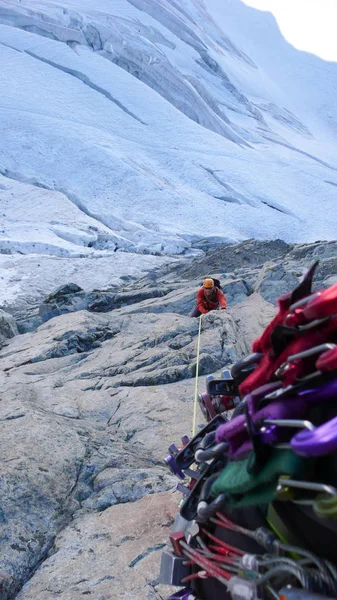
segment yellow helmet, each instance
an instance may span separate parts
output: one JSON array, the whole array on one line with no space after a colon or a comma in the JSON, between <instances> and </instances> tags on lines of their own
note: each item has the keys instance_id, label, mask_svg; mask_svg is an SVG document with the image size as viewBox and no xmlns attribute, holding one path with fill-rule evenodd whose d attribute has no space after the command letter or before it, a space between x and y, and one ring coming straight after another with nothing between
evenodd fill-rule
<instances>
[{"instance_id":1,"label":"yellow helmet","mask_svg":"<svg viewBox=\"0 0 337 600\"><path fill-rule=\"evenodd\" d=\"M209 278L205 278L203 282L203 287L207 289L210 289L214 287L214 283L213 279Z\"/></svg>"}]
</instances>

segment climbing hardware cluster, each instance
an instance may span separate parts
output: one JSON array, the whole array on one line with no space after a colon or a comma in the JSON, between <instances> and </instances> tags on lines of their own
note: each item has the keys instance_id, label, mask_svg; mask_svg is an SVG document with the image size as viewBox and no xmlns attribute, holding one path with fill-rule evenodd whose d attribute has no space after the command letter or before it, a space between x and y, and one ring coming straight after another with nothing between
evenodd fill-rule
<instances>
[{"instance_id":1,"label":"climbing hardware cluster","mask_svg":"<svg viewBox=\"0 0 337 600\"><path fill-rule=\"evenodd\" d=\"M177 488L183 496L170 540L172 547L162 553L161 582L184 588L170 596L170 600L220 600L224 599L243 600L269 599L290 600L312 600L322 598L337 598L337 285L311 293L314 264L297 288L279 299L277 314L260 337L253 343L252 354L240 361L218 379L207 380L207 392L199 396L199 403L207 423L192 439L184 436L180 447L171 444L166 462L179 481ZM230 419L227 410L233 409Z\"/></svg>"}]
</instances>

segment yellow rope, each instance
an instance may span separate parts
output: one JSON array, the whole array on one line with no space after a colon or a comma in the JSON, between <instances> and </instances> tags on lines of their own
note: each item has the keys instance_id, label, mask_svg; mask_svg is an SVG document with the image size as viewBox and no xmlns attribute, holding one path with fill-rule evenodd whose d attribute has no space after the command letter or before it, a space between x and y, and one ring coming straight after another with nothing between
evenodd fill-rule
<instances>
[{"instance_id":1,"label":"yellow rope","mask_svg":"<svg viewBox=\"0 0 337 600\"><path fill-rule=\"evenodd\" d=\"M201 327L202 317L202 313L199 318L199 330L198 334L197 351L196 368L195 383L194 404L193 422L192 427L192 437L194 437L196 433L196 421L197 407L198 385L199 360L200 347Z\"/></svg>"}]
</instances>

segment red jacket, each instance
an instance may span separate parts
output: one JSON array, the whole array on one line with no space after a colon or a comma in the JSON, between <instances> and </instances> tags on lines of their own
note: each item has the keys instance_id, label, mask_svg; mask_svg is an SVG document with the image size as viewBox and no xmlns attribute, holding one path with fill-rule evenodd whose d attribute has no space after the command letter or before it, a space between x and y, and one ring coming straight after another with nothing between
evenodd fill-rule
<instances>
[{"instance_id":1,"label":"red jacket","mask_svg":"<svg viewBox=\"0 0 337 600\"><path fill-rule=\"evenodd\" d=\"M212 295L207 298L204 293L204 289L205 288L201 287L197 294L197 307L200 312L204 314L212 310L216 310L219 306L222 308L226 308L227 306L226 298L222 291L216 288Z\"/></svg>"}]
</instances>

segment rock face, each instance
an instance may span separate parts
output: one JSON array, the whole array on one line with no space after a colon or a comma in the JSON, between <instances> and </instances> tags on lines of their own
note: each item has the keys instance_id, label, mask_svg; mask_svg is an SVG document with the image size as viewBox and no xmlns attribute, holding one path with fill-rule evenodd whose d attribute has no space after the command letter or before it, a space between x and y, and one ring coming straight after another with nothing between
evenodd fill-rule
<instances>
[{"instance_id":1,"label":"rock face","mask_svg":"<svg viewBox=\"0 0 337 600\"><path fill-rule=\"evenodd\" d=\"M262 269L256 281L255 286L256 291L266 300L273 303L277 300L278 297L296 286L298 279L293 273L287 272L283 265L281 264L266 263Z\"/></svg>"},{"instance_id":2,"label":"rock face","mask_svg":"<svg viewBox=\"0 0 337 600\"><path fill-rule=\"evenodd\" d=\"M21 333L34 330L38 326L47 321L59 315L82 310L88 310L94 312L107 312L123 306L136 304L146 299L165 296L172 291L171 287L150 288L133 291L133 290L118 293L114 290L86 292L75 284L71 283L59 288L48 296L45 300L39 307L38 314L23 320L20 324L19 328Z\"/></svg>"},{"instance_id":3,"label":"rock face","mask_svg":"<svg viewBox=\"0 0 337 600\"><path fill-rule=\"evenodd\" d=\"M95 514L87 514L80 521L72 523L57 539L53 554L44 562L43 567L16 598L33 598L37 600L45 600L59 596L67 600L82 600L85 596L101 600L116 597L126 600L132 596L135 600L150 600L158 596L161 587L154 575L157 571L161 551L166 545L168 532L177 510L177 504L172 493L165 493L145 497L134 504L119 505L108 509L101 513L99 520Z\"/></svg>"},{"instance_id":4,"label":"rock face","mask_svg":"<svg viewBox=\"0 0 337 600\"><path fill-rule=\"evenodd\" d=\"M196 260L191 264L182 268L180 274L183 276L195 277L200 276L200 273L206 273L210 271L223 272L231 272L238 268L245 269L253 267L258 267L271 260L279 260L285 257L292 247L281 240L277 240L268 242L261 242L254 240L249 240L243 243L232 245L225 245L212 251L207 253L206 256Z\"/></svg>"},{"instance_id":5,"label":"rock face","mask_svg":"<svg viewBox=\"0 0 337 600\"><path fill-rule=\"evenodd\" d=\"M6 312L0 309L0 349L4 344L6 340L12 337L18 333L18 328L14 318Z\"/></svg>"},{"instance_id":6,"label":"rock face","mask_svg":"<svg viewBox=\"0 0 337 600\"><path fill-rule=\"evenodd\" d=\"M189 317L201 279L208 274L219 276L229 302L228 311L212 312L203 317L200 337L199 390L204 391L206 374L215 373L249 352L251 343L275 314L275 298L295 285L305 270L319 256L321 260L315 286L320 286L334 277L337 243L321 243L290 247L278 241L265 243L251 241L221 248L193 261L152 273L122 290L97 291L87 294L69 284L51 294L35 314L21 317L22 330L33 329L19 336L13 320L0 314L5 344L0 351L1 368L0 505L0 600L81 600L85 595L95 600L133 597L140 600L166 597L166 592L158 582L160 551L165 544L180 497L172 493L177 482L162 461L169 444L191 432L199 321ZM46 321L33 330L34 318ZM63 314L53 315L55 303ZM197 420L204 422L200 412Z\"/></svg>"}]
</instances>

